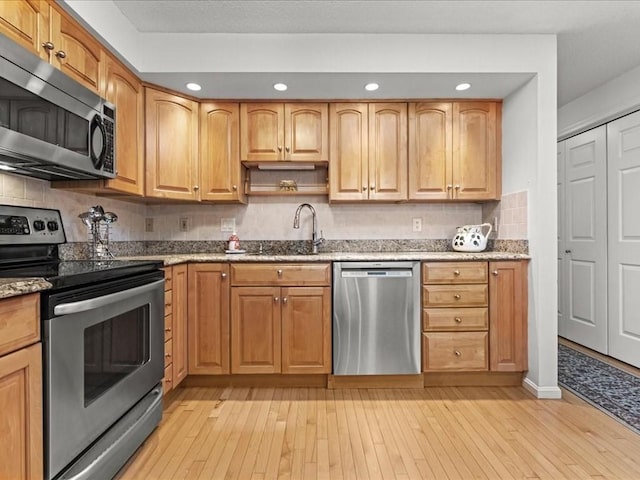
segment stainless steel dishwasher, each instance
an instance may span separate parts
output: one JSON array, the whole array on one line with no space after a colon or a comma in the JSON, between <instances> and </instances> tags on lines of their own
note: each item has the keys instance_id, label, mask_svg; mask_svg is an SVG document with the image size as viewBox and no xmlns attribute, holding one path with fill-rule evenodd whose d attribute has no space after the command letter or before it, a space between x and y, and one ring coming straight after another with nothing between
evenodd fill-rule
<instances>
[{"instance_id":1,"label":"stainless steel dishwasher","mask_svg":"<svg viewBox=\"0 0 640 480\"><path fill-rule=\"evenodd\" d=\"M420 374L420 341L421 337L420 322L420 262L399 262L335 262L333 268L333 375Z\"/></svg>"}]
</instances>

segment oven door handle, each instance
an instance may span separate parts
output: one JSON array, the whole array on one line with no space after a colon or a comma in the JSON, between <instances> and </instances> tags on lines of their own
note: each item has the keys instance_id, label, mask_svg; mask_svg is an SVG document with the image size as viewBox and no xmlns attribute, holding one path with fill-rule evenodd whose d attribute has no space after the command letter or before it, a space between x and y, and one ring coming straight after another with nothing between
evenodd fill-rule
<instances>
[{"instance_id":1,"label":"oven door handle","mask_svg":"<svg viewBox=\"0 0 640 480\"><path fill-rule=\"evenodd\" d=\"M91 299L61 304L54 307L54 315L66 315L89 311L108 305L112 305L134 297L151 291L164 284L164 279L155 282L137 287Z\"/></svg>"}]
</instances>

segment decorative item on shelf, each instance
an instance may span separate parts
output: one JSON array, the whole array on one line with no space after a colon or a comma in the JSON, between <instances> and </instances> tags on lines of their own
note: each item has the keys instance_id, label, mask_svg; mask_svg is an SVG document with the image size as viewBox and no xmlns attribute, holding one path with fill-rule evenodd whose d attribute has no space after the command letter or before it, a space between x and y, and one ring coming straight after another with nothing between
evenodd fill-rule
<instances>
[{"instance_id":1,"label":"decorative item on shelf","mask_svg":"<svg viewBox=\"0 0 640 480\"><path fill-rule=\"evenodd\" d=\"M103 260L109 258L115 258L109 248L109 244L110 228L111 224L117 221L118 217L114 212L105 212L102 206L99 205L92 207L86 212L77 215L88 228L88 241L91 248L91 260Z\"/></svg>"},{"instance_id":2,"label":"decorative item on shelf","mask_svg":"<svg viewBox=\"0 0 640 480\"><path fill-rule=\"evenodd\" d=\"M456 233L452 241L452 246L454 250L464 252L480 252L486 249L488 238L492 230L492 227L490 223L486 223L479 225L466 225L457 228ZM483 233L483 227L488 227L487 234Z\"/></svg>"},{"instance_id":3,"label":"decorative item on shelf","mask_svg":"<svg viewBox=\"0 0 640 480\"><path fill-rule=\"evenodd\" d=\"M237 232L233 232L231 236L229 237L228 242L228 246L227 250L232 251L240 250L240 243L239 238L236 233Z\"/></svg>"},{"instance_id":4,"label":"decorative item on shelf","mask_svg":"<svg viewBox=\"0 0 640 480\"><path fill-rule=\"evenodd\" d=\"M281 180L279 184L280 190L281 191L297 191L298 189L297 182L294 180Z\"/></svg>"}]
</instances>

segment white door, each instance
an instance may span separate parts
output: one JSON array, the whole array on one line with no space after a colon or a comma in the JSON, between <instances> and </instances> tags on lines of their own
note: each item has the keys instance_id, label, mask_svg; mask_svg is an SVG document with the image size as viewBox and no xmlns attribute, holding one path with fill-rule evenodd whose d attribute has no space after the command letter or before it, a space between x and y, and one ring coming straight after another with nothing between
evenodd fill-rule
<instances>
[{"instance_id":1,"label":"white door","mask_svg":"<svg viewBox=\"0 0 640 480\"><path fill-rule=\"evenodd\" d=\"M557 228L558 236L557 240L558 288L558 334L566 338L566 322L565 318L567 294L567 286L564 280L566 277L565 273L566 269L565 240L564 230L565 216L564 188L565 176L565 147L566 141L562 141L557 143L557 181L558 215L557 219L558 223Z\"/></svg>"},{"instance_id":2,"label":"white door","mask_svg":"<svg viewBox=\"0 0 640 480\"><path fill-rule=\"evenodd\" d=\"M564 187L565 203L565 239L565 280L567 299L563 319L565 336L570 340L602 353L607 354L607 171L606 126L602 126L566 140L565 151L565 183Z\"/></svg>"},{"instance_id":3,"label":"white door","mask_svg":"<svg viewBox=\"0 0 640 480\"><path fill-rule=\"evenodd\" d=\"M633 113L608 124L608 174L609 218L609 355L640 368L640 113Z\"/></svg>"}]
</instances>

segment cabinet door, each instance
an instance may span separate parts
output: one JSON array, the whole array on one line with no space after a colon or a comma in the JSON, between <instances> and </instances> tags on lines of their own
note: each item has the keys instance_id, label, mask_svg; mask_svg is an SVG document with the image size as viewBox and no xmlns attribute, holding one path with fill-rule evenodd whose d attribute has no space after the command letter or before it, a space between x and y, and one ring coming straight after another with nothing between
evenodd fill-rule
<instances>
[{"instance_id":1,"label":"cabinet door","mask_svg":"<svg viewBox=\"0 0 640 480\"><path fill-rule=\"evenodd\" d=\"M51 36L54 47L51 57L51 63L57 68L95 92L101 94L104 87L103 71L102 64L105 54L100 43L68 16L63 14L52 8L51 13Z\"/></svg>"},{"instance_id":2,"label":"cabinet door","mask_svg":"<svg viewBox=\"0 0 640 480\"><path fill-rule=\"evenodd\" d=\"M331 373L331 287L292 287L282 289L282 373Z\"/></svg>"},{"instance_id":3,"label":"cabinet door","mask_svg":"<svg viewBox=\"0 0 640 480\"><path fill-rule=\"evenodd\" d=\"M396 201L407 200L408 196L407 173L407 103L374 103L369 105L369 156L368 160L369 184L369 198L375 200Z\"/></svg>"},{"instance_id":4,"label":"cabinet door","mask_svg":"<svg viewBox=\"0 0 640 480\"><path fill-rule=\"evenodd\" d=\"M284 105L271 103L242 103L241 108L241 141L240 146L241 160L261 162L272 161L279 161L284 159L284 132L283 127Z\"/></svg>"},{"instance_id":5,"label":"cabinet door","mask_svg":"<svg viewBox=\"0 0 640 480\"><path fill-rule=\"evenodd\" d=\"M108 189L140 196L144 194L144 159L143 155L144 121L144 100L141 82L127 69L114 59L106 57L106 87L105 98L116 106L116 178L107 181L106 185Z\"/></svg>"},{"instance_id":6,"label":"cabinet door","mask_svg":"<svg viewBox=\"0 0 640 480\"><path fill-rule=\"evenodd\" d=\"M244 169L241 165L239 151L239 104L233 103L202 103L200 109L200 199L216 201L235 201L246 202L243 185L244 181Z\"/></svg>"},{"instance_id":7,"label":"cabinet door","mask_svg":"<svg viewBox=\"0 0 640 480\"><path fill-rule=\"evenodd\" d=\"M50 41L49 15L50 16L48 3L44 0L4 0L0 2L0 32L6 35L6 36L46 61L49 61L50 51L43 47L43 43Z\"/></svg>"},{"instance_id":8,"label":"cabinet door","mask_svg":"<svg viewBox=\"0 0 640 480\"><path fill-rule=\"evenodd\" d=\"M231 292L231 373L237 374L244 373L248 374L261 373L281 373L281 310L280 287L232 287Z\"/></svg>"},{"instance_id":9,"label":"cabinet door","mask_svg":"<svg viewBox=\"0 0 640 480\"><path fill-rule=\"evenodd\" d=\"M368 133L368 103L331 103L330 108L330 166L329 170L330 184L329 200L336 201L365 200L369 198L368 185L369 176L368 167L369 148Z\"/></svg>"},{"instance_id":10,"label":"cabinet door","mask_svg":"<svg viewBox=\"0 0 640 480\"><path fill-rule=\"evenodd\" d=\"M328 145L328 103L301 103L299 104L284 104L284 115L285 151L284 160L290 161L303 162L307 161L312 162L328 161L329 150Z\"/></svg>"},{"instance_id":11,"label":"cabinet door","mask_svg":"<svg viewBox=\"0 0 640 480\"><path fill-rule=\"evenodd\" d=\"M229 354L229 273L227 264L204 263L200 264L189 264L188 269L188 374L226 374L230 373Z\"/></svg>"},{"instance_id":12,"label":"cabinet door","mask_svg":"<svg viewBox=\"0 0 640 480\"><path fill-rule=\"evenodd\" d=\"M145 87L146 135L146 183L145 188L147 196L172 199L197 200L199 187L197 183L198 173L197 165L198 155L198 104L188 99Z\"/></svg>"},{"instance_id":13,"label":"cabinet door","mask_svg":"<svg viewBox=\"0 0 640 480\"><path fill-rule=\"evenodd\" d=\"M188 367L187 350L188 343L187 336L188 309L187 264L173 266L172 279L172 305L173 327L172 343L173 367L173 388L177 387L182 380L187 376Z\"/></svg>"},{"instance_id":14,"label":"cabinet door","mask_svg":"<svg viewBox=\"0 0 640 480\"><path fill-rule=\"evenodd\" d=\"M489 304L490 338L490 370L495 371L513 372L526 371L528 358L527 349L527 262L521 261L503 261L499 262L490 262L489 267L490 272L489 281L490 297Z\"/></svg>"},{"instance_id":15,"label":"cabinet door","mask_svg":"<svg viewBox=\"0 0 640 480\"><path fill-rule=\"evenodd\" d=\"M451 198L452 188L452 108L452 103L409 103L409 200L445 200Z\"/></svg>"},{"instance_id":16,"label":"cabinet door","mask_svg":"<svg viewBox=\"0 0 640 480\"><path fill-rule=\"evenodd\" d=\"M43 477L42 397L42 360L41 343L36 344L0 358L0 446L0 479L37 479Z\"/></svg>"},{"instance_id":17,"label":"cabinet door","mask_svg":"<svg viewBox=\"0 0 640 480\"><path fill-rule=\"evenodd\" d=\"M500 199L501 171L501 110L496 102L454 102L453 107L453 198L459 200L483 200Z\"/></svg>"}]
</instances>

